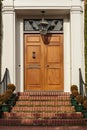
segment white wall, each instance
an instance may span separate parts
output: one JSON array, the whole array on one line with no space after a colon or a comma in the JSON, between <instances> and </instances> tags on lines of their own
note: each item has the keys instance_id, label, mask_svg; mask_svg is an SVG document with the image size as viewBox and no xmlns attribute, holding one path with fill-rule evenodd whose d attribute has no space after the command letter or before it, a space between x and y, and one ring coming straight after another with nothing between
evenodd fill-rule
<instances>
[{"instance_id":1,"label":"white wall","mask_svg":"<svg viewBox=\"0 0 87 130\"><path fill-rule=\"evenodd\" d=\"M40 7L53 7L53 6L57 7L57 6L61 8L62 7L67 6L65 7L70 6L71 2L71 0L43 0L45 1L41 0L31 0L33 1L29 0L15 0L14 2L14 6L17 7L22 6L27 8L28 7L34 7L35 9L35 6Z\"/></svg>"},{"instance_id":2,"label":"white wall","mask_svg":"<svg viewBox=\"0 0 87 130\"><path fill-rule=\"evenodd\" d=\"M10 12L6 11L3 11L2 17L3 23L2 27L3 31L3 37L2 52L2 77L3 75L6 67L7 69L8 67L10 74L12 84L13 83L15 83L15 51L14 53L15 47L15 14L13 10L8 11Z\"/></svg>"},{"instance_id":3,"label":"white wall","mask_svg":"<svg viewBox=\"0 0 87 130\"><path fill-rule=\"evenodd\" d=\"M23 32L23 19L22 18L18 18L17 16L16 23L16 44L15 42L16 46L16 54L15 52L16 56L15 54L16 60L16 72L15 70L16 74L16 81L17 91L23 91L24 89L24 51L23 53L24 49Z\"/></svg>"},{"instance_id":4,"label":"white wall","mask_svg":"<svg viewBox=\"0 0 87 130\"><path fill-rule=\"evenodd\" d=\"M23 85L24 79L24 71L23 54L24 56L23 49L23 17L20 18L18 17L17 16L15 21L15 11L20 10L19 13L22 11L19 9L28 9L28 12L30 8L35 9L53 9L57 11L58 13L58 9L63 9L64 12L67 12L64 9L70 9L70 18L64 18L64 91L70 91L70 85L72 84L76 84L78 85L79 78L79 74L78 69L81 68L82 68L83 74L84 77L84 40L83 42L84 36L84 28L83 23L84 25L83 19L84 15L83 10L83 2L81 2L81 0L43 0L45 1L39 0L33 0L32 2L29 0L4 0L3 3L3 37L2 56L2 77L4 73L6 67L8 68L10 72L11 82L16 83L17 87L17 91L23 91L24 83ZM15 25L16 23L16 27ZM15 31L16 29L16 33ZM20 68L19 66L20 64Z\"/></svg>"},{"instance_id":5,"label":"white wall","mask_svg":"<svg viewBox=\"0 0 87 130\"><path fill-rule=\"evenodd\" d=\"M64 48L64 91L69 92L70 91L71 79L71 73L70 75L71 71L71 61L70 57L71 59L70 50L71 45L70 42L70 20L71 19L68 18L64 19L64 44L63 42Z\"/></svg>"},{"instance_id":6,"label":"white wall","mask_svg":"<svg viewBox=\"0 0 87 130\"><path fill-rule=\"evenodd\" d=\"M83 34L83 30L82 26L83 28L82 17L83 13L81 9L81 8L72 7L71 12L70 18L71 22L71 70L72 68L71 75L71 79L72 79L71 83L74 84L79 85L79 68L83 68L83 58L84 60L83 52L84 54L83 49L83 45L84 47L83 42L83 37L84 39Z\"/></svg>"},{"instance_id":7,"label":"white wall","mask_svg":"<svg viewBox=\"0 0 87 130\"><path fill-rule=\"evenodd\" d=\"M81 43L82 47L82 72L84 82L85 80L85 68L84 70L85 66L85 54L84 56L85 52L84 45L85 47L84 40L84 13L85 13L84 10L82 16L81 21L82 24L81 29L81 35L82 45ZM82 5L83 11L84 9L84 1L82 1Z\"/></svg>"}]
</instances>

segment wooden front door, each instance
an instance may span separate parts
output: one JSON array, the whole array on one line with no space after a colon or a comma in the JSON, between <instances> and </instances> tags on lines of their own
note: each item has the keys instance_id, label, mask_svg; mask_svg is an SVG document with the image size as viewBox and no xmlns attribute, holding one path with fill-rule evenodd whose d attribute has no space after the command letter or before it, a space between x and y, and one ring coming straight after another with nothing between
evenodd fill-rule
<instances>
[{"instance_id":1,"label":"wooden front door","mask_svg":"<svg viewBox=\"0 0 87 130\"><path fill-rule=\"evenodd\" d=\"M25 34L24 37L25 55L24 59L25 59L25 88L26 92L28 90L63 90L63 34L49 34L46 36L45 37L40 35L41 34Z\"/></svg>"}]
</instances>

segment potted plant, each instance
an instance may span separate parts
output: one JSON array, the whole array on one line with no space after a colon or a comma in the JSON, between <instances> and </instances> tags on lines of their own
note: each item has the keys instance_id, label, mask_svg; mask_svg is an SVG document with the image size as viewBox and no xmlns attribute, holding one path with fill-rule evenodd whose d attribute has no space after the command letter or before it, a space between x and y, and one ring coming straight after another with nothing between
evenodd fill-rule
<instances>
[{"instance_id":1,"label":"potted plant","mask_svg":"<svg viewBox=\"0 0 87 130\"><path fill-rule=\"evenodd\" d=\"M2 101L2 95L0 95L0 106L1 106L3 102Z\"/></svg>"},{"instance_id":2,"label":"potted plant","mask_svg":"<svg viewBox=\"0 0 87 130\"><path fill-rule=\"evenodd\" d=\"M72 96L75 98L71 98L71 102L72 106L76 106L77 105L77 101L76 101L75 97L79 94L77 89L73 89L75 90L72 90Z\"/></svg>"},{"instance_id":3,"label":"potted plant","mask_svg":"<svg viewBox=\"0 0 87 130\"><path fill-rule=\"evenodd\" d=\"M12 89L11 91L10 89L6 91L2 96L2 102L5 103L9 100L12 95Z\"/></svg>"},{"instance_id":4,"label":"potted plant","mask_svg":"<svg viewBox=\"0 0 87 130\"><path fill-rule=\"evenodd\" d=\"M72 90L72 94L74 97L74 98L79 94L78 91L79 90Z\"/></svg>"},{"instance_id":5,"label":"potted plant","mask_svg":"<svg viewBox=\"0 0 87 130\"><path fill-rule=\"evenodd\" d=\"M0 103L0 119L2 116L2 107Z\"/></svg>"},{"instance_id":6,"label":"potted plant","mask_svg":"<svg viewBox=\"0 0 87 130\"><path fill-rule=\"evenodd\" d=\"M83 102L83 96L79 94L79 96L78 94L75 98L77 102L77 106L76 104L75 108L77 112L81 112L83 108L82 104Z\"/></svg>"},{"instance_id":7,"label":"potted plant","mask_svg":"<svg viewBox=\"0 0 87 130\"><path fill-rule=\"evenodd\" d=\"M78 91L78 89L77 85L72 85L70 91L71 89L71 98L74 99L74 95L73 94L74 90L77 91Z\"/></svg>"},{"instance_id":8,"label":"potted plant","mask_svg":"<svg viewBox=\"0 0 87 130\"><path fill-rule=\"evenodd\" d=\"M13 84L9 84L8 83L7 88L12 90L13 92L16 88L17 87Z\"/></svg>"},{"instance_id":9,"label":"potted plant","mask_svg":"<svg viewBox=\"0 0 87 130\"><path fill-rule=\"evenodd\" d=\"M78 89L77 85L72 85L71 88L71 92L74 90L78 90Z\"/></svg>"},{"instance_id":10,"label":"potted plant","mask_svg":"<svg viewBox=\"0 0 87 130\"><path fill-rule=\"evenodd\" d=\"M87 119L87 99L83 101L83 106L84 110L82 111L85 119L86 117Z\"/></svg>"},{"instance_id":11,"label":"potted plant","mask_svg":"<svg viewBox=\"0 0 87 130\"><path fill-rule=\"evenodd\" d=\"M84 99L82 95L78 94L75 98L79 105L82 104Z\"/></svg>"},{"instance_id":12,"label":"potted plant","mask_svg":"<svg viewBox=\"0 0 87 130\"><path fill-rule=\"evenodd\" d=\"M76 106L77 105L77 101L75 99L71 99L71 102L72 106Z\"/></svg>"},{"instance_id":13,"label":"potted plant","mask_svg":"<svg viewBox=\"0 0 87 130\"><path fill-rule=\"evenodd\" d=\"M5 103L10 105L13 106L14 106L18 97L17 96L16 94L12 94L12 96L8 99L9 100Z\"/></svg>"},{"instance_id":14,"label":"potted plant","mask_svg":"<svg viewBox=\"0 0 87 130\"><path fill-rule=\"evenodd\" d=\"M1 107L2 112L9 112L11 110L11 106L7 104L3 104Z\"/></svg>"},{"instance_id":15,"label":"potted plant","mask_svg":"<svg viewBox=\"0 0 87 130\"><path fill-rule=\"evenodd\" d=\"M3 112L10 111L11 107L8 103L7 105L6 103L10 98L12 95L12 90L8 89L1 97L1 99L2 103L1 108Z\"/></svg>"}]
</instances>

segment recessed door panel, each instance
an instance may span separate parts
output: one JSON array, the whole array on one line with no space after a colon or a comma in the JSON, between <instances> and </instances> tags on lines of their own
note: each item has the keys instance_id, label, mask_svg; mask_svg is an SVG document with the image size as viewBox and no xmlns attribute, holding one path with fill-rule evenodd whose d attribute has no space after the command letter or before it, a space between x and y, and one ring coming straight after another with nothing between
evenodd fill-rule
<instances>
[{"instance_id":1,"label":"recessed door panel","mask_svg":"<svg viewBox=\"0 0 87 130\"><path fill-rule=\"evenodd\" d=\"M32 45L27 45L26 52L27 53L26 58L26 62L29 63L33 63L31 62L36 63L34 62L38 63L36 62L40 63L41 55L41 49L40 45L35 46L37 45L34 45L30 46Z\"/></svg>"},{"instance_id":2,"label":"recessed door panel","mask_svg":"<svg viewBox=\"0 0 87 130\"><path fill-rule=\"evenodd\" d=\"M46 90L63 90L63 48L62 37L63 39L62 35L54 34L53 35L49 36L51 35L48 35L49 38L47 39L52 39L48 42L50 43L46 45L45 50L45 54L46 58L45 63L46 64L45 71L45 77L46 75L45 84ZM50 38L51 37L53 38Z\"/></svg>"},{"instance_id":3,"label":"recessed door panel","mask_svg":"<svg viewBox=\"0 0 87 130\"><path fill-rule=\"evenodd\" d=\"M48 85L59 85L61 81L59 80L61 79L60 76L60 69L54 68L50 68L48 69L47 70L47 78L48 82L47 80Z\"/></svg>"},{"instance_id":4,"label":"recessed door panel","mask_svg":"<svg viewBox=\"0 0 87 130\"><path fill-rule=\"evenodd\" d=\"M43 47L41 43L41 39L39 34L27 34L24 36L25 42L25 90L42 90L43 88L43 73L44 69L43 64Z\"/></svg>"},{"instance_id":5,"label":"recessed door panel","mask_svg":"<svg viewBox=\"0 0 87 130\"><path fill-rule=\"evenodd\" d=\"M26 77L28 77L28 79L26 83L29 87L31 87L32 90L32 87L37 86L37 88L40 87L41 83L41 74L40 69L34 69L36 68L32 69L32 67L30 70L30 67L27 71Z\"/></svg>"},{"instance_id":6,"label":"recessed door panel","mask_svg":"<svg viewBox=\"0 0 87 130\"><path fill-rule=\"evenodd\" d=\"M60 46L55 46L51 45L47 47L47 62L50 63L59 63L60 61Z\"/></svg>"}]
</instances>

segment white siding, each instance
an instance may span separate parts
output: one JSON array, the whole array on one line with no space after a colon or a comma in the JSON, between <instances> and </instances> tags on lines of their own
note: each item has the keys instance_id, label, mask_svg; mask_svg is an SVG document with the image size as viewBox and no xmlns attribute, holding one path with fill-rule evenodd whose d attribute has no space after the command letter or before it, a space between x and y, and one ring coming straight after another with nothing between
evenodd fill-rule
<instances>
[{"instance_id":1,"label":"white siding","mask_svg":"<svg viewBox=\"0 0 87 130\"><path fill-rule=\"evenodd\" d=\"M30 16L31 16L35 17L40 16L41 10L46 9L47 12L46 17L54 17L59 18L61 15L64 20L64 91L70 91L70 85L73 84L79 84L79 68L81 68L83 73L83 78L85 74L84 59L84 11L83 5L84 7L84 2L80 0L31 0L4 0L3 3L3 10L2 14L3 18L3 32L2 61L2 76L3 76L6 66L9 70L11 79L11 82L16 83L17 87L17 91L24 91L24 63L23 40L23 20L25 17L30 18ZM17 17L15 21L15 13ZM69 15L70 13L70 17L69 19ZM20 67L18 66L21 65Z\"/></svg>"}]
</instances>

